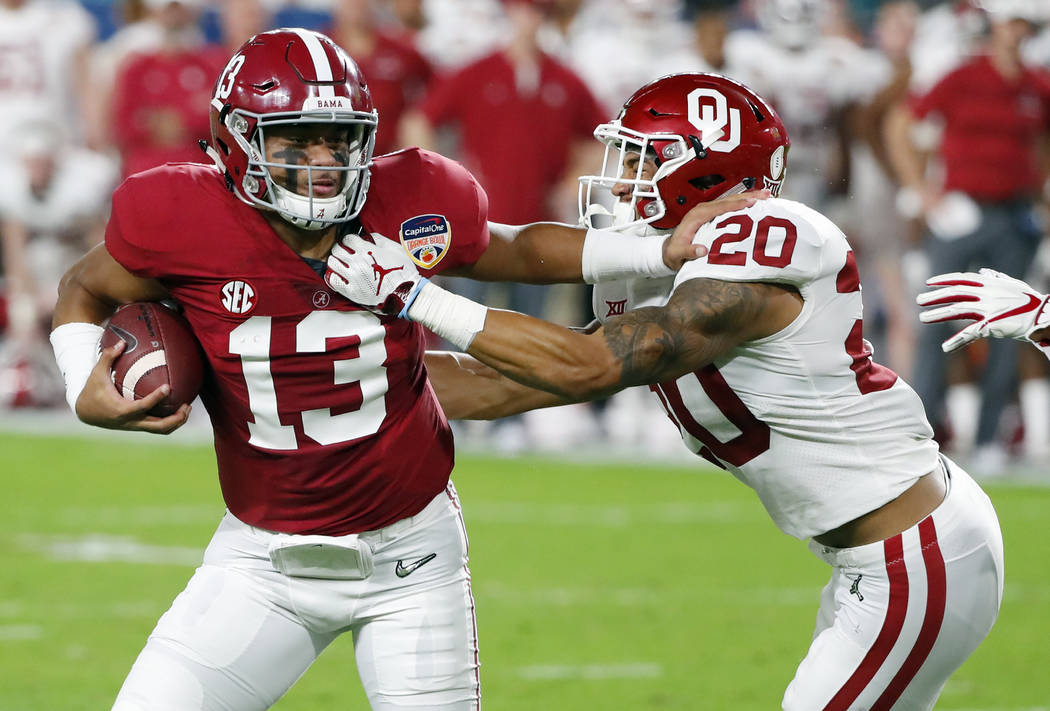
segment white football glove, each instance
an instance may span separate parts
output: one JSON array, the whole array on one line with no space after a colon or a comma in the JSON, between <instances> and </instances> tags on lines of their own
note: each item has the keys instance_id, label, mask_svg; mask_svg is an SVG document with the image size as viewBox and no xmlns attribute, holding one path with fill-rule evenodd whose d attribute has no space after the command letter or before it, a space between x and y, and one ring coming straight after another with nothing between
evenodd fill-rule
<instances>
[{"instance_id":1,"label":"white football glove","mask_svg":"<svg viewBox=\"0 0 1050 711\"><path fill-rule=\"evenodd\" d=\"M408 254L400 243L380 237L374 242L355 234L345 235L333 248L327 261L326 282L336 291L351 301L382 315L402 315L407 309L418 290L427 280L420 275Z\"/></svg>"},{"instance_id":2,"label":"white football glove","mask_svg":"<svg viewBox=\"0 0 1050 711\"><path fill-rule=\"evenodd\" d=\"M1050 326L1050 296L1036 292L1027 283L991 269L983 268L977 273L948 273L932 277L925 282L928 286L941 288L920 294L915 301L922 307L936 307L920 313L920 319L924 324L960 319L970 319L976 321L943 342L942 348L946 353L955 350L979 338L992 337L1026 340L1032 332Z\"/></svg>"}]
</instances>

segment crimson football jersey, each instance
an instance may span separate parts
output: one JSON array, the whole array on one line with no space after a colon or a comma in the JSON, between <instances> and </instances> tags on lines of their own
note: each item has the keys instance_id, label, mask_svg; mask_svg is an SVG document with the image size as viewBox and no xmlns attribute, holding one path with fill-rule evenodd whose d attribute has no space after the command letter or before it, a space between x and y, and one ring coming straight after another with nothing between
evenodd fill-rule
<instances>
[{"instance_id":1,"label":"crimson football jersey","mask_svg":"<svg viewBox=\"0 0 1050 711\"><path fill-rule=\"evenodd\" d=\"M375 529L419 512L446 485L453 461L452 434L425 375L423 328L406 320L377 316L340 296L271 229L258 210L241 202L225 188L223 176L213 167L195 164L170 164L130 177L115 193L105 243L110 254L133 274L158 279L181 305L212 366L201 396L213 424L220 482L228 510L247 524L281 532L338 535ZM375 238L401 239L424 275L475 262L488 245L486 194L463 167L438 155L413 148L376 159L360 224Z\"/></svg>"}]
</instances>

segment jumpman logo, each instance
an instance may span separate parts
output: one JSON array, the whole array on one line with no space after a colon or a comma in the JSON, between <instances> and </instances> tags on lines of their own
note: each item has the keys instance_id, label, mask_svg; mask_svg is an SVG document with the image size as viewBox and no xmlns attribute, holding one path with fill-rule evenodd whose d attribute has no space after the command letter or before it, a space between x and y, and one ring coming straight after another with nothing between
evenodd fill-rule
<instances>
[{"instance_id":1,"label":"jumpman logo","mask_svg":"<svg viewBox=\"0 0 1050 711\"><path fill-rule=\"evenodd\" d=\"M848 594L856 595L861 603L864 599L864 595L859 591L859 585L863 575L859 573L856 578L852 580L852 584ZM848 578L851 577L847 575Z\"/></svg>"},{"instance_id":2,"label":"jumpman logo","mask_svg":"<svg viewBox=\"0 0 1050 711\"><path fill-rule=\"evenodd\" d=\"M403 269L403 266L400 266L388 269L381 266L377 262L373 253L369 251L369 255L372 259L373 263L373 269L374 277L378 278L376 288L376 295L379 295L382 282L389 273Z\"/></svg>"}]
</instances>

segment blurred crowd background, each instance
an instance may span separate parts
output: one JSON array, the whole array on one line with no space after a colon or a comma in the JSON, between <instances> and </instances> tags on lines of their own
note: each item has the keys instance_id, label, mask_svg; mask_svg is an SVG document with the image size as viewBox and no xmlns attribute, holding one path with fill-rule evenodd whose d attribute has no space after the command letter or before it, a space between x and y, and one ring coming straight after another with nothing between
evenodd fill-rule
<instances>
[{"instance_id":1,"label":"blurred crowd background","mask_svg":"<svg viewBox=\"0 0 1050 711\"><path fill-rule=\"evenodd\" d=\"M992 265L1046 290L1050 261L1046 237L1050 196L1050 2L1043 0L226 0L0 0L0 413L65 406L46 338L58 280L74 259L102 239L111 192L124 176L169 161L206 161L196 142L209 136L207 107L215 79L231 53L255 32L282 26L303 26L328 33L356 59L369 83L380 118L376 154L415 144L463 161L487 190L494 222L577 221L577 175L598 172L602 152L592 128L614 117L628 95L649 80L678 71L718 71L748 84L774 104L792 135L784 195L827 213L847 234L857 255L865 291L865 333L879 359L917 387L942 445L980 475L992 475L1029 462L1045 470L1050 453L1050 381L1045 357L1016 342L980 343L950 358L941 353L942 330L919 326L913 299L930 273ZM571 450L586 442L658 453L685 452L646 393L629 391L597 406L578 406L461 428L461 437L503 450ZM589 290L584 286L537 287L451 283L451 287L494 306L506 306L575 326L590 321Z\"/></svg>"}]
</instances>

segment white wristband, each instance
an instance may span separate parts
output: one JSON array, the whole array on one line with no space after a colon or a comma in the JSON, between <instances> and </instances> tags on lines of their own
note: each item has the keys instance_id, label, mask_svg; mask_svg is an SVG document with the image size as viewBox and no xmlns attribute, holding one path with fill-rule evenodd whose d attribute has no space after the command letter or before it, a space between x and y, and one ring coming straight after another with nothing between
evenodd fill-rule
<instances>
[{"instance_id":1,"label":"white wristband","mask_svg":"<svg viewBox=\"0 0 1050 711\"><path fill-rule=\"evenodd\" d=\"M428 281L418 290L413 301L407 310L407 319L421 324L448 341L461 350L466 351L478 333L483 330L488 309L482 305L438 287Z\"/></svg>"},{"instance_id":2,"label":"white wristband","mask_svg":"<svg viewBox=\"0 0 1050 711\"><path fill-rule=\"evenodd\" d=\"M586 283L596 283L638 277L661 277L673 275L674 271L667 267L663 259L663 245L666 237L629 235L610 230L589 228L585 237L581 262L582 275Z\"/></svg>"},{"instance_id":3,"label":"white wristband","mask_svg":"<svg viewBox=\"0 0 1050 711\"><path fill-rule=\"evenodd\" d=\"M64 378L66 389L66 399L71 409L76 413L76 402L85 387L91 372L98 360L100 354L99 345L104 328L96 324L80 322L71 322L59 326L51 332L50 339L58 366Z\"/></svg>"}]
</instances>

